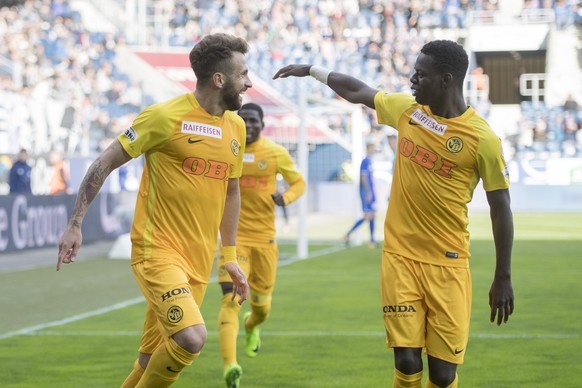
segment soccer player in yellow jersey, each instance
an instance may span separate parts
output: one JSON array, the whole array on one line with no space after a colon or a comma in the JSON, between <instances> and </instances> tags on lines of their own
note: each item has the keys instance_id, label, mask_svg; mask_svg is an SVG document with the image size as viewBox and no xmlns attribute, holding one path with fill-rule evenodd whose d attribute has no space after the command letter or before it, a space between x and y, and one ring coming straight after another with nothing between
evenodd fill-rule
<instances>
[{"instance_id":1,"label":"soccer player in yellow jersey","mask_svg":"<svg viewBox=\"0 0 582 388\"><path fill-rule=\"evenodd\" d=\"M150 106L140 113L131 126L112 143L89 168L80 187L73 213L59 244L57 272L63 263L73 262L82 242L81 225L87 210L109 174L129 160L144 154L146 163L140 186L131 233L132 247L131 263L133 272L147 303L145 321L138 359L122 387L167 387L177 380L182 370L197 358L206 340L207 333L200 309L212 268L215 247L220 229L224 255L224 269L240 296L237 303L242 303L248 296L246 277L236 262L235 240L240 206L239 178L241 174L245 142L245 128L243 120L235 113L242 105L242 93L252 87L244 55L249 47L243 39L225 34L215 34L204 37L190 52L189 61L198 80L196 90L163 103Z\"/></svg>"},{"instance_id":2,"label":"soccer player in yellow jersey","mask_svg":"<svg viewBox=\"0 0 582 388\"><path fill-rule=\"evenodd\" d=\"M260 135L264 125L262 108L253 102L242 106L238 113L246 125L246 148L243 160L243 171L240 179L241 207L237 238L237 259L243 271L248 278L251 310L244 315L244 325L246 333L245 351L248 356L255 357L260 347L259 325L266 320L271 309L271 302L275 281L278 257L278 251L275 239L275 205L285 206L293 202L305 192L306 186L301 174L296 168L287 150ZM219 280L223 294L218 320L220 343L224 366L224 377L228 387L238 387L242 368L238 365L236 355L236 340L239 329L238 315L241 305L232 302L233 283L224 270L225 259L223 254L219 259ZM277 193L277 174L281 174L289 186L285 193Z\"/></svg>"},{"instance_id":3,"label":"soccer player in yellow jersey","mask_svg":"<svg viewBox=\"0 0 582 388\"><path fill-rule=\"evenodd\" d=\"M469 263L468 203L478 182L482 180L490 208L496 254L496 268L489 294L490 319L499 325L507 321L514 308L514 296L511 281L511 253L513 241L513 224L510 203L508 174L502 153L500 140L473 108L466 105L463 93L463 80L468 68L468 56L461 46L452 41L438 40L424 45L416 61L411 79L412 95L379 91L348 75L309 65L289 65L279 70L273 78L311 76L326 84L342 97L353 103L360 103L376 110L379 123L390 125L398 130L398 149L390 199L386 217L382 263L381 268L383 314L387 336L387 346L394 348L395 366L394 387L421 387L423 366L422 349L426 349L429 375L425 387L458 387L457 365L463 363L468 339L472 293Z\"/></svg>"}]
</instances>

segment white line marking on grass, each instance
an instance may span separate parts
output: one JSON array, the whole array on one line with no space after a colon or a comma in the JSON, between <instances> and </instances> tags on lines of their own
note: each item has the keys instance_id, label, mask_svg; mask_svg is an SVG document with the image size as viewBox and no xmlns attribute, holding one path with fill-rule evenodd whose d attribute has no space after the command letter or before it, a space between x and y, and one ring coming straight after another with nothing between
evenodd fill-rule
<instances>
[{"instance_id":1,"label":"white line marking on grass","mask_svg":"<svg viewBox=\"0 0 582 388\"><path fill-rule=\"evenodd\" d=\"M10 338L19 335L31 335L38 331L51 327L59 326L91 317L100 315L137 304L146 300L142 297L131 299L109 306L99 309L76 315L66 318L33 326L19 330L6 333L0 335L0 340Z\"/></svg>"},{"instance_id":2,"label":"white line marking on grass","mask_svg":"<svg viewBox=\"0 0 582 388\"><path fill-rule=\"evenodd\" d=\"M278 337L331 337L335 336L344 337L385 337L385 332L363 331L262 331L260 335ZM23 334L34 336L86 336L125 337L129 336L132 337L141 336L141 332L135 331L46 331L31 331ZM523 333L519 334L493 334L478 333L469 335L471 338L488 339L573 339L580 338L581 334L529 334ZM218 336L218 331L208 331L209 335Z\"/></svg>"},{"instance_id":3,"label":"white line marking on grass","mask_svg":"<svg viewBox=\"0 0 582 388\"><path fill-rule=\"evenodd\" d=\"M20 335L37 335L37 332L52 327L60 326L87 318L104 314L140 303L146 300L142 297L136 298L120 302L113 305L102 308L84 313L79 314L59 320L48 322L18 330L0 334L0 340L9 338ZM332 247L318 250L309 255L308 258L313 258L343 250L343 247L334 246ZM292 263L300 260L295 256L281 263L281 267ZM217 277L212 277L209 281L209 283L213 283L217 282Z\"/></svg>"}]
</instances>

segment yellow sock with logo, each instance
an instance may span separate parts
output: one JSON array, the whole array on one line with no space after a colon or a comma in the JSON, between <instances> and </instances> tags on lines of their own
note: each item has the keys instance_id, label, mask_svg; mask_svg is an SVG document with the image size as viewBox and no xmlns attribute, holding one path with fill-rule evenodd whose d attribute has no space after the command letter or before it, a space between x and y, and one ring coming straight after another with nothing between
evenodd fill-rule
<instances>
[{"instance_id":1,"label":"yellow sock with logo","mask_svg":"<svg viewBox=\"0 0 582 388\"><path fill-rule=\"evenodd\" d=\"M451 384L446 387L447 388L457 388L458 386L458 373L457 375L456 373L455 378ZM430 379L427 379L426 386L426 388L439 388L430 381Z\"/></svg>"},{"instance_id":2,"label":"yellow sock with logo","mask_svg":"<svg viewBox=\"0 0 582 388\"><path fill-rule=\"evenodd\" d=\"M421 371L415 374L409 375L403 373L396 369L394 369L394 379L393 388L422 388L422 378L423 372Z\"/></svg>"},{"instance_id":3,"label":"yellow sock with logo","mask_svg":"<svg viewBox=\"0 0 582 388\"><path fill-rule=\"evenodd\" d=\"M121 388L135 388L138 383L143 375L145 371L146 370L142 368L137 359L136 359L134 363L134 366L132 371L125 380L122 385Z\"/></svg>"},{"instance_id":4,"label":"yellow sock with logo","mask_svg":"<svg viewBox=\"0 0 582 388\"><path fill-rule=\"evenodd\" d=\"M239 329L239 320L238 315L241 307L236 300L232 301L232 294L230 293L223 296L221 302L221 308L218 315L218 327L220 348L225 369L228 366L237 362L236 351L237 341L237 337Z\"/></svg>"},{"instance_id":5,"label":"yellow sock with logo","mask_svg":"<svg viewBox=\"0 0 582 388\"><path fill-rule=\"evenodd\" d=\"M255 327L259 325L267 319L270 313L271 307L270 301L268 304L258 305L251 304L251 315L247 319L245 323L245 327L250 330L254 329Z\"/></svg>"},{"instance_id":6,"label":"yellow sock with logo","mask_svg":"<svg viewBox=\"0 0 582 388\"><path fill-rule=\"evenodd\" d=\"M163 388L168 387L177 380L183 368L192 364L194 360L198 357L200 353L191 353L182 348L170 337L165 343L161 345L154 351L146 369L136 388L154 387L159 388Z\"/></svg>"}]
</instances>

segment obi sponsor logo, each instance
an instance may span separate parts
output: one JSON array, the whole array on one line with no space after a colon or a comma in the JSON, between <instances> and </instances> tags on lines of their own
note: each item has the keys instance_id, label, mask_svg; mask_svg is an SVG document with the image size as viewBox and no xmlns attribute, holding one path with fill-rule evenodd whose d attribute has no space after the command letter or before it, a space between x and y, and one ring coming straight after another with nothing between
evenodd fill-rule
<instances>
[{"instance_id":1,"label":"obi sponsor logo","mask_svg":"<svg viewBox=\"0 0 582 388\"><path fill-rule=\"evenodd\" d=\"M208 178L223 180L228 180L229 172L229 163L213 160L207 160L197 157L190 157L183 160L182 169L185 173L193 175L202 175Z\"/></svg>"},{"instance_id":2,"label":"obi sponsor logo","mask_svg":"<svg viewBox=\"0 0 582 388\"><path fill-rule=\"evenodd\" d=\"M182 294L186 294L190 295L191 291L187 288L183 287L179 288L176 288L161 295L161 298L162 302Z\"/></svg>"},{"instance_id":3,"label":"obi sponsor logo","mask_svg":"<svg viewBox=\"0 0 582 388\"><path fill-rule=\"evenodd\" d=\"M181 128L181 133L195 134L203 136L211 137L219 139L222 139L222 128L218 127L207 124L187 121L182 121Z\"/></svg>"},{"instance_id":4,"label":"obi sponsor logo","mask_svg":"<svg viewBox=\"0 0 582 388\"><path fill-rule=\"evenodd\" d=\"M138 137L138 135L136 131L131 127L130 127L125 130L124 135L128 138L130 142L134 142Z\"/></svg>"},{"instance_id":5,"label":"obi sponsor logo","mask_svg":"<svg viewBox=\"0 0 582 388\"><path fill-rule=\"evenodd\" d=\"M442 136L445 132L448 126L443 124L438 123L435 119L427 115L419 109L418 109L411 114L411 118L423 127L428 130L432 132Z\"/></svg>"},{"instance_id":6,"label":"obi sponsor logo","mask_svg":"<svg viewBox=\"0 0 582 388\"><path fill-rule=\"evenodd\" d=\"M239 184L241 188L267 188L269 181L269 176L264 175L264 176L243 175L239 180Z\"/></svg>"},{"instance_id":7,"label":"obi sponsor logo","mask_svg":"<svg viewBox=\"0 0 582 388\"><path fill-rule=\"evenodd\" d=\"M253 154L245 153L243 156L243 162L247 163L251 163L255 161L255 154Z\"/></svg>"},{"instance_id":8,"label":"obi sponsor logo","mask_svg":"<svg viewBox=\"0 0 582 388\"><path fill-rule=\"evenodd\" d=\"M405 137L401 139L399 146L399 153L403 156L408 158L415 163L434 172L436 174L448 179L452 178L453 169L458 166L450 161L443 158L434 152L414 143L413 141Z\"/></svg>"}]
</instances>

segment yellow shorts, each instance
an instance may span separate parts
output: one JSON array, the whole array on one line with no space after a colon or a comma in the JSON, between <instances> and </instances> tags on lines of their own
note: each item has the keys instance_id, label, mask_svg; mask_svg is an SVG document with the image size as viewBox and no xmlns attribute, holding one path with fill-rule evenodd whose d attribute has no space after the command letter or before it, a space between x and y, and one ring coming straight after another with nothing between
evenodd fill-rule
<instances>
[{"instance_id":1,"label":"yellow shorts","mask_svg":"<svg viewBox=\"0 0 582 388\"><path fill-rule=\"evenodd\" d=\"M188 327L204 323L200 309L207 285L189 278L183 269L172 263L166 257L164 261L156 260L148 260L132 265L134 275L147 303L146 314L141 342L139 351L150 355L163 340Z\"/></svg>"},{"instance_id":2,"label":"yellow shorts","mask_svg":"<svg viewBox=\"0 0 582 388\"><path fill-rule=\"evenodd\" d=\"M247 278L251 292L251 296L250 303L260 305L269 300L274 288L276 276L278 257L278 247L275 242L264 247L254 247L242 245L237 245L237 260L239 265ZM232 280L223 267L224 259L220 254L218 261L218 276L219 282L232 282Z\"/></svg>"},{"instance_id":3,"label":"yellow shorts","mask_svg":"<svg viewBox=\"0 0 582 388\"><path fill-rule=\"evenodd\" d=\"M425 348L428 355L456 364L462 364L468 340L472 297L470 269L427 264L384 251L381 268L381 286L384 322L387 335L387 347L398 347Z\"/></svg>"}]
</instances>

